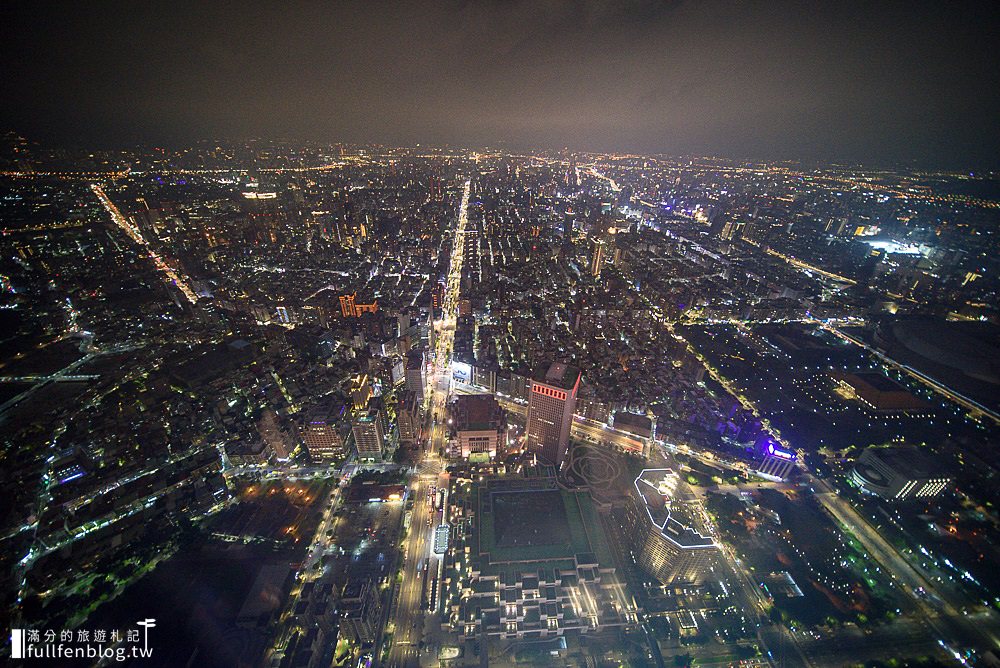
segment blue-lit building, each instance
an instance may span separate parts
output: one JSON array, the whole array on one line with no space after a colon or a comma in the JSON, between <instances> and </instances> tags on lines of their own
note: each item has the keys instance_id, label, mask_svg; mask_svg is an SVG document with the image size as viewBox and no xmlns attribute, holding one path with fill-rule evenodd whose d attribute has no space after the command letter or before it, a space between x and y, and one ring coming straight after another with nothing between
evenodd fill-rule
<instances>
[{"instance_id":1,"label":"blue-lit building","mask_svg":"<svg viewBox=\"0 0 1000 668\"><path fill-rule=\"evenodd\" d=\"M795 452L783 449L768 438L759 449L759 454L755 462L755 473L765 478L782 481L788 479L795 467L797 456Z\"/></svg>"}]
</instances>

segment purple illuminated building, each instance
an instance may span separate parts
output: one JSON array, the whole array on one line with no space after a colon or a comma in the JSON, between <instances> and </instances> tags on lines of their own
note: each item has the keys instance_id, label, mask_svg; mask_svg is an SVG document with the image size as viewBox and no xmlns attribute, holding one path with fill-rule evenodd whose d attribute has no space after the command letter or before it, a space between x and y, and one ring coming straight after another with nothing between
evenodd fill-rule
<instances>
[{"instance_id":1,"label":"purple illuminated building","mask_svg":"<svg viewBox=\"0 0 1000 668\"><path fill-rule=\"evenodd\" d=\"M797 456L795 452L783 449L772 440L768 438L763 440L760 450L760 456L756 463L756 473L766 478L778 480L786 480L794 469Z\"/></svg>"}]
</instances>

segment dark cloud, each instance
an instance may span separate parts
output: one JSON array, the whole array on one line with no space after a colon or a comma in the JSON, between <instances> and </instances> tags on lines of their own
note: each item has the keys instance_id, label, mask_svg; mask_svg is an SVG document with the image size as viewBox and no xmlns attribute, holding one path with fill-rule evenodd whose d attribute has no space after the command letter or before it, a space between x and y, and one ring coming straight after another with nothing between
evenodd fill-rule
<instances>
[{"instance_id":1,"label":"dark cloud","mask_svg":"<svg viewBox=\"0 0 1000 668\"><path fill-rule=\"evenodd\" d=\"M995 165L999 154L1000 68L996 68L995 3L756 2L621 0L520 0L421 2L370 0L364 2L254 3L58 3L8 2L0 11L0 49L5 72L0 113L10 127L39 138L84 144L264 135L329 140L485 144L503 141L510 145L867 161L913 160L940 165Z\"/></svg>"}]
</instances>

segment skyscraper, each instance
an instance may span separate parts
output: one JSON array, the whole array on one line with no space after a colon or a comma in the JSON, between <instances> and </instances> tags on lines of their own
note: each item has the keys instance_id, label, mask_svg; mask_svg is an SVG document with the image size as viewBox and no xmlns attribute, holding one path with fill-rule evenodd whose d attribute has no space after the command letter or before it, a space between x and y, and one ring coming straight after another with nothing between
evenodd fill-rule
<instances>
[{"instance_id":1,"label":"skyscraper","mask_svg":"<svg viewBox=\"0 0 1000 668\"><path fill-rule=\"evenodd\" d=\"M506 415L493 395L482 394L478 395L458 395L449 408L449 414L458 446L458 453L464 459L492 458L501 453L505 442Z\"/></svg>"},{"instance_id":2,"label":"skyscraper","mask_svg":"<svg viewBox=\"0 0 1000 668\"><path fill-rule=\"evenodd\" d=\"M367 408L356 410L351 422L357 456L359 460L381 462L385 454L387 425L384 411L381 400L378 398L374 398L368 402Z\"/></svg>"},{"instance_id":3,"label":"skyscraper","mask_svg":"<svg viewBox=\"0 0 1000 668\"><path fill-rule=\"evenodd\" d=\"M443 307L445 292L445 286L443 282L439 282L431 289L432 301L432 307L436 310L441 310Z\"/></svg>"},{"instance_id":4,"label":"skyscraper","mask_svg":"<svg viewBox=\"0 0 1000 668\"><path fill-rule=\"evenodd\" d=\"M347 413L347 406L342 402L332 399L313 409L309 414L301 430L302 439L306 446L308 452L313 461L325 461L341 457L344 452L344 424Z\"/></svg>"},{"instance_id":5,"label":"skyscraper","mask_svg":"<svg viewBox=\"0 0 1000 668\"><path fill-rule=\"evenodd\" d=\"M396 417L400 443L414 443L422 437L421 413L422 401L418 401L415 392L403 390L396 406Z\"/></svg>"},{"instance_id":6,"label":"skyscraper","mask_svg":"<svg viewBox=\"0 0 1000 668\"><path fill-rule=\"evenodd\" d=\"M740 238L746 225L745 221L737 220L727 220L724 224L720 233L720 239L728 241Z\"/></svg>"},{"instance_id":7,"label":"skyscraper","mask_svg":"<svg viewBox=\"0 0 1000 668\"><path fill-rule=\"evenodd\" d=\"M692 516L682 497L691 495L681 490L683 485L677 473L669 469L644 469L635 480L626 501L624 517L624 527L632 541L636 565L663 584L683 583L699 584L708 576L709 570L718 554L718 546L712 538L691 524Z\"/></svg>"},{"instance_id":8,"label":"skyscraper","mask_svg":"<svg viewBox=\"0 0 1000 668\"><path fill-rule=\"evenodd\" d=\"M775 445L773 441L768 439L760 444L758 448L760 457L757 462L756 472L766 478L771 479L786 480L795 467L796 459L796 454Z\"/></svg>"},{"instance_id":9,"label":"skyscraper","mask_svg":"<svg viewBox=\"0 0 1000 668\"><path fill-rule=\"evenodd\" d=\"M380 599L376 581L366 579L358 581L351 581L345 586L338 603L341 618L340 627L344 634L358 644L373 641L378 632L378 626L381 610Z\"/></svg>"},{"instance_id":10,"label":"skyscraper","mask_svg":"<svg viewBox=\"0 0 1000 668\"><path fill-rule=\"evenodd\" d=\"M258 430L264 443L270 448L278 462L287 462L294 447L291 436L280 424L277 416L272 409L266 408L258 421Z\"/></svg>"},{"instance_id":11,"label":"skyscraper","mask_svg":"<svg viewBox=\"0 0 1000 668\"><path fill-rule=\"evenodd\" d=\"M596 278L600 277L603 262L604 252L604 242L601 240L595 240L594 247L591 258L590 271L591 275Z\"/></svg>"},{"instance_id":12,"label":"skyscraper","mask_svg":"<svg viewBox=\"0 0 1000 668\"><path fill-rule=\"evenodd\" d=\"M415 393L418 402L423 402L426 383L426 368L423 350L412 351L407 355L405 363L405 390Z\"/></svg>"},{"instance_id":13,"label":"skyscraper","mask_svg":"<svg viewBox=\"0 0 1000 668\"><path fill-rule=\"evenodd\" d=\"M354 317L360 317L365 313L373 313L378 311L378 306L377 299L373 299L370 303L358 302L357 291L356 293L341 295L339 298L343 318Z\"/></svg>"},{"instance_id":14,"label":"skyscraper","mask_svg":"<svg viewBox=\"0 0 1000 668\"><path fill-rule=\"evenodd\" d=\"M536 453L548 462L558 466L562 463L567 449L579 385L582 377L581 372L578 368L559 362L553 362L546 367L538 368L531 381L526 432L526 445L529 450Z\"/></svg>"},{"instance_id":15,"label":"skyscraper","mask_svg":"<svg viewBox=\"0 0 1000 668\"><path fill-rule=\"evenodd\" d=\"M367 374L358 374L352 378L350 391L353 401L354 408L357 410L362 410L366 408L370 399L372 398L373 394L370 381Z\"/></svg>"}]
</instances>

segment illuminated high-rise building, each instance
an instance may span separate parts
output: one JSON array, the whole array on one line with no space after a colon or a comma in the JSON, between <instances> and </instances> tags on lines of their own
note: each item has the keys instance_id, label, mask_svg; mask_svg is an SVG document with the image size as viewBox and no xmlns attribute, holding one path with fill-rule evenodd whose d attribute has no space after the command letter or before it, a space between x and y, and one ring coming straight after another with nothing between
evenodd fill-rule
<instances>
[{"instance_id":1,"label":"illuminated high-rise building","mask_svg":"<svg viewBox=\"0 0 1000 668\"><path fill-rule=\"evenodd\" d=\"M426 365L423 351L412 351L406 356L405 365L405 389L415 394L418 402L422 402L425 394L426 378Z\"/></svg>"},{"instance_id":2,"label":"illuminated high-rise building","mask_svg":"<svg viewBox=\"0 0 1000 668\"><path fill-rule=\"evenodd\" d=\"M351 422L356 451L358 459L364 461L382 461L386 451L387 421L381 400L376 397L369 401L366 408L357 410Z\"/></svg>"},{"instance_id":3,"label":"illuminated high-rise building","mask_svg":"<svg viewBox=\"0 0 1000 668\"><path fill-rule=\"evenodd\" d=\"M396 405L396 417L400 443L413 443L421 439L422 433L421 408L422 402L418 401L414 392L403 390Z\"/></svg>"},{"instance_id":4,"label":"illuminated high-rise building","mask_svg":"<svg viewBox=\"0 0 1000 668\"><path fill-rule=\"evenodd\" d=\"M371 383L367 374L358 374L352 378L350 391L355 409L362 410L366 408L373 394Z\"/></svg>"},{"instance_id":5,"label":"illuminated high-rise building","mask_svg":"<svg viewBox=\"0 0 1000 668\"><path fill-rule=\"evenodd\" d=\"M258 431L263 441L274 454L275 458L280 462L287 462L290 458L294 446L291 435L280 425L276 413L269 408L264 410L258 422Z\"/></svg>"},{"instance_id":6,"label":"illuminated high-rise building","mask_svg":"<svg viewBox=\"0 0 1000 668\"><path fill-rule=\"evenodd\" d=\"M745 221L737 220L729 220L724 223L720 235L720 239L728 241L740 238L744 229L746 224Z\"/></svg>"},{"instance_id":7,"label":"illuminated high-rise building","mask_svg":"<svg viewBox=\"0 0 1000 668\"><path fill-rule=\"evenodd\" d=\"M377 300L374 300L370 303L359 303L357 299L357 292L347 295L341 295L339 298L343 317L359 317L365 313L373 313L379 310Z\"/></svg>"},{"instance_id":8,"label":"illuminated high-rise building","mask_svg":"<svg viewBox=\"0 0 1000 668\"><path fill-rule=\"evenodd\" d=\"M592 254L590 266L590 272L593 277L598 278L600 277L604 255L604 243L600 240L596 240Z\"/></svg>"},{"instance_id":9,"label":"illuminated high-rise building","mask_svg":"<svg viewBox=\"0 0 1000 668\"><path fill-rule=\"evenodd\" d=\"M342 457L344 453L344 438L345 420L347 413L347 405L339 401L332 400L317 407L309 413L301 430L301 436L312 461L328 461Z\"/></svg>"},{"instance_id":10,"label":"illuminated high-rise building","mask_svg":"<svg viewBox=\"0 0 1000 668\"><path fill-rule=\"evenodd\" d=\"M431 298L432 308L435 310L441 310L443 306L445 291L445 286L443 282L438 282L431 289Z\"/></svg>"},{"instance_id":11,"label":"illuminated high-rise building","mask_svg":"<svg viewBox=\"0 0 1000 668\"><path fill-rule=\"evenodd\" d=\"M457 443L457 454L466 459L475 458L491 459L499 453L505 444L505 414L493 395L482 394L478 395L458 395L449 410L452 427Z\"/></svg>"},{"instance_id":12,"label":"illuminated high-rise building","mask_svg":"<svg viewBox=\"0 0 1000 668\"><path fill-rule=\"evenodd\" d=\"M760 457L757 461L755 471L767 479L787 480L795 467L796 463L796 454L778 446L769 439L765 439L759 447Z\"/></svg>"},{"instance_id":13,"label":"illuminated high-rise building","mask_svg":"<svg viewBox=\"0 0 1000 668\"><path fill-rule=\"evenodd\" d=\"M341 634L358 644L373 642L378 633L382 610L377 583L373 580L366 579L350 581L345 585L338 602Z\"/></svg>"},{"instance_id":14,"label":"illuminated high-rise building","mask_svg":"<svg viewBox=\"0 0 1000 668\"><path fill-rule=\"evenodd\" d=\"M663 584L699 584L706 578L719 551L715 541L692 526L692 513L687 513L685 505L680 499L682 483L677 473L669 469L644 469L634 481L625 506L625 528L632 538L633 557L640 568Z\"/></svg>"},{"instance_id":15,"label":"illuminated high-rise building","mask_svg":"<svg viewBox=\"0 0 1000 668\"><path fill-rule=\"evenodd\" d=\"M559 362L554 362L545 367L540 368L532 378L529 399L526 432L526 445L528 450L536 453L548 462L558 467L562 462L567 450L575 405L582 375L578 368Z\"/></svg>"},{"instance_id":16,"label":"illuminated high-rise building","mask_svg":"<svg viewBox=\"0 0 1000 668\"><path fill-rule=\"evenodd\" d=\"M431 176L430 181L429 193L431 201L441 202L443 199L442 181L440 176Z\"/></svg>"}]
</instances>

